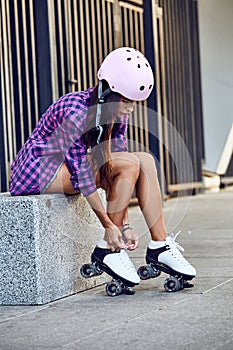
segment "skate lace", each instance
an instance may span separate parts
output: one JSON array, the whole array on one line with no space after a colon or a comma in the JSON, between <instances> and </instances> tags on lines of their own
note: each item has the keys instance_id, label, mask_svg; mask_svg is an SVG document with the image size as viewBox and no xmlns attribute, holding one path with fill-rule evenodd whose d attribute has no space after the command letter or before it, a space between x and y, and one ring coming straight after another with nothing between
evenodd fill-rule
<instances>
[{"instance_id":1,"label":"skate lace","mask_svg":"<svg viewBox=\"0 0 233 350\"><path fill-rule=\"evenodd\" d=\"M190 265L190 264L183 256L180 252L181 250L183 253L184 249L176 240L177 236L179 235L181 231L178 231L175 236L172 232L169 238L168 236L167 243L167 245L170 252L174 258L184 265Z\"/></svg>"},{"instance_id":2,"label":"skate lace","mask_svg":"<svg viewBox=\"0 0 233 350\"><path fill-rule=\"evenodd\" d=\"M126 251L126 249L122 249L121 251L120 258L122 265L127 269L134 272L135 268Z\"/></svg>"}]
</instances>

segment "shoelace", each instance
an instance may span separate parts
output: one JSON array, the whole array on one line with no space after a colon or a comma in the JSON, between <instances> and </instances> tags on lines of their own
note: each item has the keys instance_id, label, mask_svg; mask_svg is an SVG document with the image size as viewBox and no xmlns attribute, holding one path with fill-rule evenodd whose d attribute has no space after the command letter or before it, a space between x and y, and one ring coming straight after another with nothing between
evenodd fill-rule
<instances>
[{"instance_id":1,"label":"shoelace","mask_svg":"<svg viewBox=\"0 0 233 350\"><path fill-rule=\"evenodd\" d=\"M127 253L126 254L126 250L124 249L122 250L121 251L121 252L119 256L121 260L125 267L129 270L135 271L135 268Z\"/></svg>"},{"instance_id":2,"label":"shoelace","mask_svg":"<svg viewBox=\"0 0 233 350\"><path fill-rule=\"evenodd\" d=\"M178 231L178 232L175 236L172 232L169 238L169 244L168 242L169 249L173 257L178 260L185 265L190 265L190 264L183 256L180 252L181 250L183 253L184 249L179 243L175 241L177 237L180 233L182 231Z\"/></svg>"},{"instance_id":3,"label":"shoelace","mask_svg":"<svg viewBox=\"0 0 233 350\"><path fill-rule=\"evenodd\" d=\"M174 233L171 233L170 236L172 243L176 248L183 252L184 250L184 248L177 242L176 241L177 236L181 233L181 230L177 232L175 236Z\"/></svg>"}]
</instances>

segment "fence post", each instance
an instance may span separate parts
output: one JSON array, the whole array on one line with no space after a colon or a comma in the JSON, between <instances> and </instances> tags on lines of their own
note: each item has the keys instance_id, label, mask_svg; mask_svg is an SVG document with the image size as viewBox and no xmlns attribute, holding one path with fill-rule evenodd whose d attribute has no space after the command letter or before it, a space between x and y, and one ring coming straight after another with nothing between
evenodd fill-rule
<instances>
[{"instance_id":1,"label":"fence post","mask_svg":"<svg viewBox=\"0 0 233 350\"><path fill-rule=\"evenodd\" d=\"M122 45L122 28L121 15L121 11L119 3L119 0L114 0L114 5L113 9L114 13L114 44L115 48L121 47Z\"/></svg>"},{"instance_id":2,"label":"fence post","mask_svg":"<svg viewBox=\"0 0 233 350\"><path fill-rule=\"evenodd\" d=\"M34 4L35 14L35 31L37 50L37 60L38 82L39 115L41 115L45 110L57 97L56 90L57 92L56 79L54 78L57 74L56 69L56 64L54 60L55 54L55 44L53 32L54 28L54 18L51 24L51 18L54 17L52 12L52 2L48 0L35 0Z\"/></svg>"}]
</instances>

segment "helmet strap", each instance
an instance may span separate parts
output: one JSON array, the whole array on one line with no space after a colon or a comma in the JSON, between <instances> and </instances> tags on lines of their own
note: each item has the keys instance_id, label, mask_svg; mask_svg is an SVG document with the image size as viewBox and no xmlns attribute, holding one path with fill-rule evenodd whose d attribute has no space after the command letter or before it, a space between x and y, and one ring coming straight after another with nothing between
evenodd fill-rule
<instances>
[{"instance_id":1,"label":"helmet strap","mask_svg":"<svg viewBox=\"0 0 233 350\"><path fill-rule=\"evenodd\" d=\"M102 80L100 80L98 84L98 101L96 115L96 129L99 130L99 134L97 140L97 144L99 144L101 136L103 132L103 128L100 124L101 110L101 106L104 101L105 97L108 95L112 92L110 88L106 89L103 93L102 90Z\"/></svg>"}]
</instances>

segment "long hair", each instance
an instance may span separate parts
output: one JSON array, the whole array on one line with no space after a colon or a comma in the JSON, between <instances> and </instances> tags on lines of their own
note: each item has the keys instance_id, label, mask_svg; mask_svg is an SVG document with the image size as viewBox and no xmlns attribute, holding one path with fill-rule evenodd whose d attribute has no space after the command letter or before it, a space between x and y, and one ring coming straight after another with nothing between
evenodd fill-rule
<instances>
[{"instance_id":1,"label":"long hair","mask_svg":"<svg viewBox=\"0 0 233 350\"><path fill-rule=\"evenodd\" d=\"M103 132L100 141L98 145L96 143L99 133L95 126L97 106L98 102L98 86L96 86L93 92L88 110L87 124L85 129L87 130L83 137L84 142L87 148L91 147L91 164L95 174L98 170L100 177L100 186L105 189L108 193L112 185L112 170L111 147L111 138L112 132L117 116L117 110L121 95L113 92L106 96L104 102L101 106L101 111L100 124L103 128ZM103 92L109 87L108 83L103 80Z\"/></svg>"}]
</instances>

